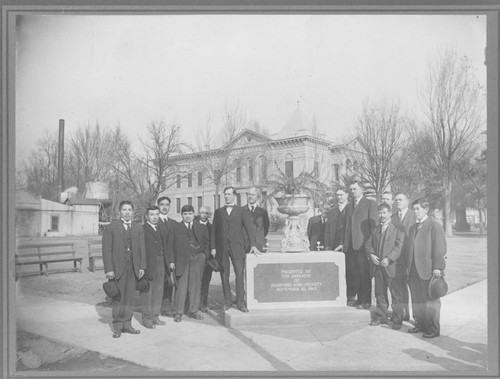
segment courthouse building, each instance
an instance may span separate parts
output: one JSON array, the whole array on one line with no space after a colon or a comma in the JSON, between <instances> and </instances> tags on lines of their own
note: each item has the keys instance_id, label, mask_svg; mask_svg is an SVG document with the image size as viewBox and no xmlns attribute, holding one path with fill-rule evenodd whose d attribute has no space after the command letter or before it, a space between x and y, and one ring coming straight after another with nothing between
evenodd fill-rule
<instances>
[{"instance_id":1,"label":"courthouse building","mask_svg":"<svg viewBox=\"0 0 500 379\"><path fill-rule=\"evenodd\" d=\"M360 151L359 141L355 139L346 144L336 144L316 134L304 124L298 107L294 113L279 132L269 137L246 128L229 143L219 148L194 153L178 155L172 158L178 166L183 168L173 181L165 183L165 188L159 196L167 196L171 199L170 216L180 220L180 211L183 205L192 204L196 211L203 205L208 206L213 210L223 204L223 188L230 185L237 189L237 204L242 205L246 204L245 190L253 186L259 188L264 197L274 189L268 183L278 171L277 167L288 176L296 176L302 171L315 173L316 177L333 189L341 180L344 173L352 174L356 167L356 162L350 162L349 152ZM220 177L219 186L214 185L214 177ZM267 203L267 209L273 212L272 203ZM230 171L224 169L231 166Z\"/></svg>"}]
</instances>

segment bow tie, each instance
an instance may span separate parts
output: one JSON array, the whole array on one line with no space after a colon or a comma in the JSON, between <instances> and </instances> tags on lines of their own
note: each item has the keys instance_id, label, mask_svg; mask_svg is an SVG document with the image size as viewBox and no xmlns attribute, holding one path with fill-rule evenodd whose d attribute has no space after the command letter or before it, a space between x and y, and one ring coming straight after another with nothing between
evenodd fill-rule
<instances>
[{"instance_id":1,"label":"bow tie","mask_svg":"<svg viewBox=\"0 0 500 379\"><path fill-rule=\"evenodd\" d=\"M122 220L123 224L127 225L131 225L131 221L128 221Z\"/></svg>"}]
</instances>

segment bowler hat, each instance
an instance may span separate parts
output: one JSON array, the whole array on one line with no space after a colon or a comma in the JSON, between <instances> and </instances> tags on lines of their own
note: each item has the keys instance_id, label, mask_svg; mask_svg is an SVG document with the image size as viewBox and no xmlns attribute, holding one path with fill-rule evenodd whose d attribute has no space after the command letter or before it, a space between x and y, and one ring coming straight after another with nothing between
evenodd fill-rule
<instances>
[{"instance_id":1,"label":"bowler hat","mask_svg":"<svg viewBox=\"0 0 500 379\"><path fill-rule=\"evenodd\" d=\"M218 272L219 272L221 268L220 263L218 259L214 257L210 258L209 257L208 264L212 269L213 271Z\"/></svg>"},{"instance_id":2,"label":"bowler hat","mask_svg":"<svg viewBox=\"0 0 500 379\"><path fill-rule=\"evenodd\" d=\"M109 279L107 282L103 283L103 289L107 296L111 298L115 299L119 301L120 296L120 292L117 284L115 279Z\"/></svg>"},{"instance_id":3,"label":"bowler hat","mask_svg":"<svg viewBox=\"0 0 500 379\"><path fill-rule=\"evenodd\" d=\"M149 280L144 276L142 277L136 281L136 290L140 292L148 292L150 287Z\"/></svg>"},{"instance_id":4,"label":"bowler hat","mask_svg":"<svg viewBox=\"0 0 500 379\"><path fill-rule=\"evenodd\" d=\"M429 297L433 300L435 300L441 297L446 295L448 291L448 286L443 277L438 277L433 275L429 283Z\"/></svg>"}]
</instances>

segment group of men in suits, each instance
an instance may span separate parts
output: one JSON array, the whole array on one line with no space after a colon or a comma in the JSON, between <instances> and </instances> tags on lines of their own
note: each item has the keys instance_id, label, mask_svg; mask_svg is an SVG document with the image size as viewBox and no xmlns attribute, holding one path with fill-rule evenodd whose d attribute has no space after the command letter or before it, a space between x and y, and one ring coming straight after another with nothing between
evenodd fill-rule
<instances>
[{"instance_id":1,"label":"group of men in suits","mask_svg":"<svg viewBox=\"0 0 500 379\"><path fill-rule=\"evenodd\" d=\"M236 307L243 312L248 312L245 301L244 284L245 257L247 253L259 254L266 245L266 238L269 228L269 219L267 211L258 205L259 195L256 188L250 188L247 193L247 205L242 207L235 204L236 189L228 186L224 191L225 205L215 211L212 225L209 221L210 207L201 206L196 220L193 205L184 205L181 210L182 220L178 222L168 216L171 200L167 197L159 197L156 206L147 207L143 226L132 221L134 213L133 205L128 199L119 204L120 219L107 226L103 235L103 258L106 277L116 282L120 295L112 299L113 338L119 338L122 332L140 334L139 330L132 327L131 322L135 296L139 280L147 280L149 284L140 294L142 322L145 327L152 329L159 325L165 325L165 321L160 320L160 315L173 317L175 322L181 322L183 313L196 320L204 319L198 311L208 312L208 292L213 270L210 261L216 259L220 268L224 298L224 310L228 310L233 304L229 279L231 261L235 272L236 292Z\"/></svg>"},{"instance_id":2,"label":"group of men in suits","mask_svg":"<svg viewBox=\"0 0 500 379\"><path fill-rule=\"evenodd\" d=\"M329 211L324 224L324 240L319 243L325 246L325 250L343 251L345 255L347 306L355 307L359 309L371 309L371 325L387 324L389 302L388 289L391 295L392 304L392 329L400 329L403 321L409 321L410 317L409 297L408 286L410 290L415 327L408 330L412 333L422 332L425 338L439 337L440 329L439 321L440 305L439 299L431 299L429 293L429 284L432 276L441 277L444 273L445 266L446 242L442 226L428 218L429 204L425 199L414 200L411 210L409 197L403 193L397 193L393 201L391 193L385 192L382 196L382 203L377 206L376 201L366 197L361 182L354 182L349 186L352 201L348 201L348 191L344 188L339 188L336 192L337 204ZM374 278L376 306L372 307L371 301L372 289L372 278ZM310 234L310 242L318 241L313 239ZM315 245L311 243L311 251Z\"/></svg>"}]
</instances>

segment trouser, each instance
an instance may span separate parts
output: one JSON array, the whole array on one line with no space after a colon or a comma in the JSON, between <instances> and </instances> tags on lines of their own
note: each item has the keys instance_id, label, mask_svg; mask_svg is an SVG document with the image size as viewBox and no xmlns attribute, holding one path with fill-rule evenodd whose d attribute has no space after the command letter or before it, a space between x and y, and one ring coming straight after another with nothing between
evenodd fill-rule
<instances>
[{"instance_id":1,"label":"trouser","mask_svg":"<svg viewBox=\"0 0 500 379\"><path fill-rule=\"evenodd\" d=\"M130 259L125 262L125 267L121 277L117 279L117 283L120 293L120 301L113 300L112 305L113 328L118 331L131 326L131 321L133 313L134 299L136 291L136 280L132 262Z\"/></svg>"},{"instance_id":2,"label":"trouser","mask_svg":"<svg viewBox=\"0 0 500 379\"><path fill-rule=\"evenodd\" d=\"M163 255L159 255L156 260L156 271L150 284L149 291L140 293L141 309L143 323L152 322L154 318L158 317L161 311L164 287L165 267L165 260Z\"/></svg>"},{"instance_id":3,"label":"trouser","mask_svg":"<svg viewBox=\"0 0 500 379\"><path fill-rule=\"evenodd\" d=\"M370 272L370 267L369 262L363 250L349 250L346 255L346 278L347 294L348 300L352 300L357 295L357 303L365 305L371 305L371 300L372 282Z\"/></svg>"},{"instance_id":4,"label":"trouser","mask_svg":"<svg viewBox=\"0 0 500 379\"><path fill-rule=\"evenodd\" d=\"M164 280L164 284L163 295L161 311L163 313L174 312L174 309L172 297L173 291L173 287L169 285L167 278L165 276ZM168 269L165 269L165 275L169 275L170 273Z\"/></svg>"},{"instance_id":5,"label":"trouser","mask_svg":"<svg viewBox=\"0 0 500 379\"><path fill-rule=\"evenodd\" d=\"M205 264L205 253L199 253L190 257L181 274L177 279L177 287L174 302L176 314L183 314L186 300L189 293L189 300L188 313L193 313L199 311L201 281L203 269Z\"/></svg>"},{"instance_id":6,"label":"trouser","mask_svg":"<svg viewBox=\"0 0 500 379\"><path fill-rule=\"evenodd\" d=\"M245 306L245 299L244 280L245 256L239 258L235 258L231 250L229 248L228 253L222 255L222 269L220 274L221 276L222 286L225 304L227 306L231 306L232 302L231 291L229 279L230 271L230 256L232 262L235 273L236 297L236 305L240 308Z\"/></svg>"},{"instance_id":7,"label":"trouser","mask_svg":"<svg viewBox=\"0 0 500 379\"><path fill-rule=\"evenodd\" d=\"M387 290L389 290L391 294L393 314L392 319L395 324L401 325L403 316L403 286L406 286L406 282L404 278L390 278L387 273L384 267L377 266L375 270L375 293L377 313L381 320L386 321L387 317L388 305L389 303Z\"/></svg>"},{"instance_id":8,"label":"trouser","mask_svg":"<svg viewBox=\"0 0 500 379\"><path fill-rule=\"evenodd\" d=\"M346 296L349 301L354 300L356 296L356 292L355 269L355 263L354 254L346 253L345 256L345 266L346 288Z\"/></svg>"},{"instance_id":9,"label":"trouser","mask_svg":"<svg viewBox=\"0 0 500 379\"><path fill-rule=\"evenodd\" d=\"M404 314L408 316L409 317L411 316L410 312L409 301L409 291L408 282L408 278L407 275L404 279L404 283L402 289L402 301L404 310Z\"/></svg>"},{"instance_id":10,"label":"trouser","mask_svg":"<svg viewBox=\"0 0 500 379\"><path fill-rule=\"evenodd\" d=\"M201 284L200 303L200 307L203 308L207 307L208 303L208 299L209 287L212 276L213 271L210 265L206 264L203 271L202 279Z\"/></svg>"},{"instance_id":11,"label":"trouser","mask_svg":"<svg viewBox=\"0 0 500 379\"><path fill-rule=\"evenodd\" d=\"M440 333L440 312L441 304L440 299L431 300L428 292L430 280L425 280L421 279L416 268L414 263L413 263L410 270L409 277L409 283L411 295L413 312L416 323L416 327L425 332L432 333Z\"/></svg>"}]
</instances>

